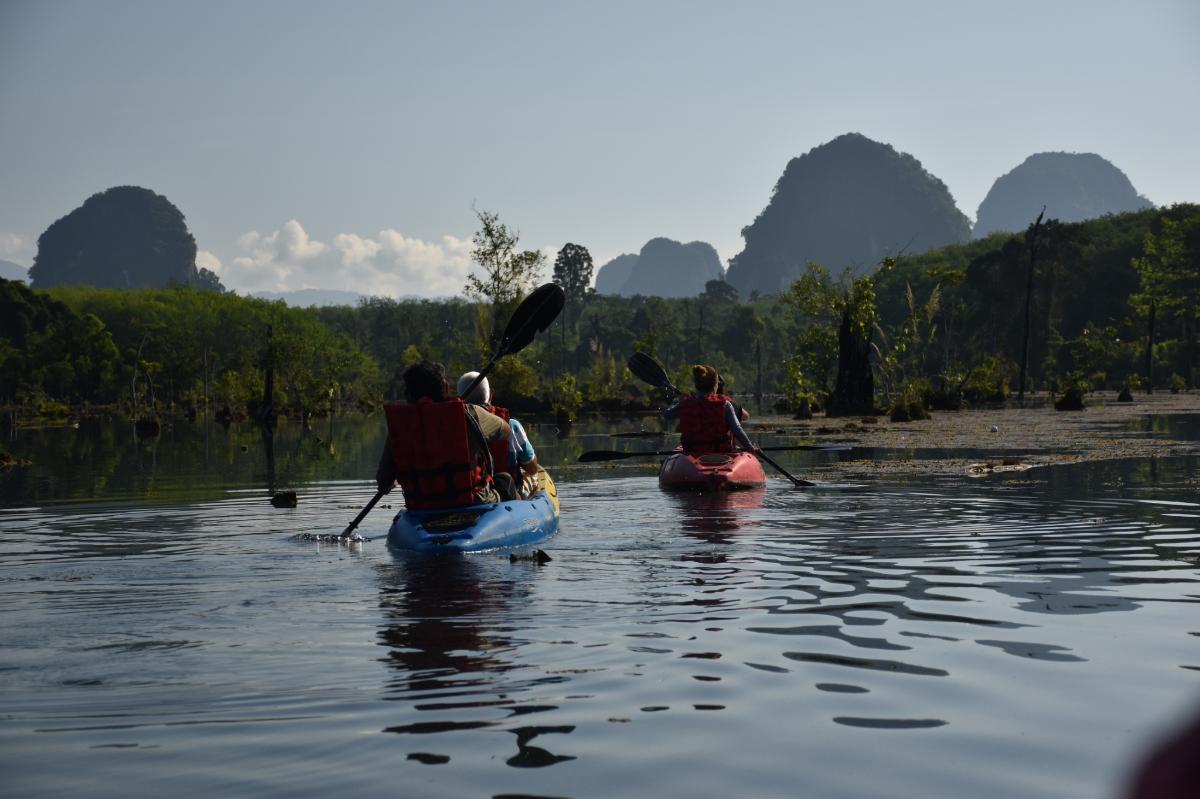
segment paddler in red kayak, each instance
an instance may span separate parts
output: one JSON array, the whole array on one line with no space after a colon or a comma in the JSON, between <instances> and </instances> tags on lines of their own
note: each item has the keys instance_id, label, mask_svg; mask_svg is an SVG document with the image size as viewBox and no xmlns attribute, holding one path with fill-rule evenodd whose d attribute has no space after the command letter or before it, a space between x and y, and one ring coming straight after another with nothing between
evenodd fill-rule
<instances>
[{"instance_id":1,"label":"paddler in red kayak","mask_svg":"<svg viewBox=\"0 0 1200 799\"><path fill-rule=\"evenodd\" d=\"M478 371L465 372L457 381L457 390L466 402L476 405L506 421L510 427L510 436L507 442L493 442L490 447L497 480L501 481L501 472L508 474L522 497L527 497L537 486L536 479L539 467L535 451L523 427L518 420L512 418L507 408L494 404L489 382L486 377L477 383L468 395L463 393L478 379Z\"/></svg>"},{"instance_id":2,"label":"paddler in red kayak","mask_svg":"<svg viewBox=\"0 0 1200 799\"><path fill-rule=\"evenodd\" d=\"M376 479L380 493L388 493L397 481L401 484L407 509L460 507L514 498L499 491L493 476L489 448L496 441L506 449L511 428L504 420L477 406L467 404L457 397L450 396L442 364L422 361L409 367L403 374L407 404L386 405L388 436L377 470Z\"/></svg>"},{"instance_id":3,"label":"paddler in red kayak","mask_svg":"<svg viewBox=\"0 0 1200 799\"><path fill-rule=\"evenodd\" d=\"M695 391L682 396L664 411L664 418L668 420L678 419L682 446L685 452L695 455L717 452L729 452L735 450L735 443L745 450L757 451L757 447L752 443L740 424L737 413L732 404L722 395L717 394L718 373L712 366L694 364L691 368Z\"/></svg>"}]
</instances>

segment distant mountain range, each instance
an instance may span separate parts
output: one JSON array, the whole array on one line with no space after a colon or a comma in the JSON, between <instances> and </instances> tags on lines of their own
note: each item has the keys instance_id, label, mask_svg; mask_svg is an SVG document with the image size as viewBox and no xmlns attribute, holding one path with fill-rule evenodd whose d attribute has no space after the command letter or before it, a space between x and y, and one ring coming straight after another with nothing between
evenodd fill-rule
<instances>
[{"instance_id":1,"label":"distant mountain range","mask_svg":"<svg viewBox=\"0 0 1200 799\"><path fill-rule=\"evenodd\" d=\"M1152 207L1152 203L1138 193L1123 172L1096 153L1038 153L1010 172L997 179L979 208L974 229L941 180L927 171L916 158L857 133L847 133L789 161L763 211L741 231L746 246L731 260L724 278L743 298L782 291L801 274L807 263L819 263L836 275L849 266L857 275L872 272L887 255L913 255L998 231L1020 232L1032 223L1044 204L1047 218L1073 222ZM701 294L705 281L722 277L721 263L711 246L700 241L685 245L662 238L650 240L638 255L623 254L598 269L594 289L601 294L683 297Z\"/></svg>"},{"instance_id":2,"label":"distant mountain range","mask_svg":"<svg viewBox=\"0 0 1200 799\"><path fill-rule=\"evenodd\" d=\"M0 259L0 278L11 280L19 280L28 283L28 268L10 261Z\"/></svg>"},{"instance_id":3,"label":"distant mountain range","mask_svg":"<svg viewBox=\"0 0 1200 799\"><path fill-rule=\"evenodd\" d=\"M600 294L620 295L622 287L629 278L638 261L638 254L622 254L603 265L597 271L595 281L595 291Z\"/></svg>"},{"instance_id":4,"label":"distant mountain range","mask_svg":"<svg viewBox=\"0 0 1200 799\"><path fill-rule=\"evenodd\" d=\"M767 294L781 291L799 276L808 262L820 263L836 275L849 266L857 275L872 271L886 255L915 254L944 245L968 242L971 222L956 206L946 185L924 169L918 159L856 133L847 133L788 162L765 209L742 232L746 247L731 260L726 280L745 297L753 293Z\"/></svg>"},{"instance_id":5,"label":"distant mountain range","mask_svg":"<svg viewBox=\"0 0 1200 799\"><path fill-rule=\"evenodd\" d=\"M686 244L662 237L649 240L637 255L621 255L601 267L596 276L596 293L629 296L693 297L703 293L706 281L722 278L724 272L718 254L710 243L695 241Z\"/></svg>"},{"instance_id":6,"label":"distant mountain range","mask_svg":"<svg viewBox=\"0 0 1200 799\"><path fill-rule=\"evenodd\" d=\"M1067 222L1079 222L1109 214L1142 210L1154 206L1149 200L1138 194L1129 179L1121 170L1099 155L1091 153L1046 152L1032 155L1011 171L997 179L979 207L973 234L978 239L996 231L1017 232L1025 229L1034 222L1044 205L1046 218Z\"/></svg>"},{"instance_id":7,"label":"distant mountain range","mask_svg":"<svg viewBox=\"0 0 1200 799\"><path fill-rule=\"evenodd\" d=\"M275 301L280 300L291 307L339 306L344 305L355 306L366 296L358 293L338 290L312 289L305 289L297 291L281 292L249 292L248 296Z\"/></svg>"}]
</instances>

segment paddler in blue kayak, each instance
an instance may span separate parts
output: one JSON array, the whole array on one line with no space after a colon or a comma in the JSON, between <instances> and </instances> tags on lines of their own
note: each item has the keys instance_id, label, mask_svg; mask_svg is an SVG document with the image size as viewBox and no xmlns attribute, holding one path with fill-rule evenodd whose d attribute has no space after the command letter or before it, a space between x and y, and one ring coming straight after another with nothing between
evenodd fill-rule
<instances>
[{"instance_id":1,"label":"paddler in blue kayak","mask_svg":"<svg viewBox=\"0 0 1200 799\"><path fill-rule=\"evenodd\" d=\"M504 478L498 484L493 475L489 449L496 441L507 451L511 428L503 419L449 394L443 365L423 360L409 367L403 374L407 404L386 405L388 436L375 474L380 493L388 493L397 481L401 485L407 509L460 507L515 498L512 491L504 491Z\"/></svg>"},{"instance_id":2,"label":"paddler in blue kayak","mask_svg":"<svg viewBox=\"0 0 1200 799\"><path fill-rule=\"evenodd\" d=\"M695 391L681 396L662 413L667 420L678 419L682 446L685 452L695 455L717 452L729 452L735 450L735 443L743 449L753 451L758 449L750 440L740 423L737 412L725 396L717 394L718 373L712 366L698 364L691 367Z\"/></svg>"},{"instance_id":3,"label":"paddler in blue kayak","mask_svg":"<svg viewBox=\"0 0 1200 799\"><path fill-rule=\"evenodd\" d=\"M499 442L494 442L490 447L497 478L502 470L508 473L522 496L527 497L537 486L536 479L539 467L535 451L523 427L518 420L512 418L507 408L495 404L487 377L482 378L467 396L463 394L479 376L479 372L472 371L462 374L457 383L458 394L467 402L476 405L508 422L510 429L510 436L506 446Z\"/></svg>"}]
</instances>

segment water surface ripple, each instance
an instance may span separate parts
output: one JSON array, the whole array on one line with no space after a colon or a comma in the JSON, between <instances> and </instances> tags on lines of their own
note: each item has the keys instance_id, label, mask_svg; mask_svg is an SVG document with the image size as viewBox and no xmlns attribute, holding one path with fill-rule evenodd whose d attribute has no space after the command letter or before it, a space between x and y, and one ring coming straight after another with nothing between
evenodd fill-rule
<instances>
[{"instance_id":1,"label":"water surface ripple","mask_svg":"<svg viewBox=\"0 0 1200 799\"><path fill-rule=\"evenodd\" d=\"M775 479L767 490L716 497L661 494L652 476L580 472L562 483L563 525L545 566L492 553L463 558L416 557L387 551L383 538L391 511L381 508L363 526L373 541L354 547L294 541L294 534L338 532L371 492L363 481L313 481L294 510L273 509L260 491L232 491L213 501L74 505L0 510L0 635L0 769L13 796L258 795L570 796L1117 797L1132 763L1155 737L1200 704L1200 468L1193 458L1125 468L1118 490L1088 490L1111 466L1068 467L1015 481L927 480L905 485L832 485L800 492Z\"/></svg>"}]
</instances>

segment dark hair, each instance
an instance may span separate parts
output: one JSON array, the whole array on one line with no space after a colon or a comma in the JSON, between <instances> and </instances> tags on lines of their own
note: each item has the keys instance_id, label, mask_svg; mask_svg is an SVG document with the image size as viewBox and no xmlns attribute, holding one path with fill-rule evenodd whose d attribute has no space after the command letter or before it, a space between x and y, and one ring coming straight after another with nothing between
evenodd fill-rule
<instances>
[{"instance_id":1,"label":"dark hair","mask_svg":"<svg viewBox=\"0 0 1200 799\"><path fill-rule=\"evenodd\" d=\"M720 395L726 395L726 383L723 375L718 374L717 378L716 393Z\"/></svg>"},{"instance_id":2,"label":"dark hair","mask_svg":"<svg viewBox=\"0 0 1200 799\"><path fill-rule=\"evenodd\" d=\"M696 364L691 367L693 382L697 392L708 394L713 393L715 389L717 380L717 372L712 366Z\"/></svg>"},{"instance_id":3,"label":"dark hair","mask_svg":"<svg viewBox=\"0 0 1200 799\"><path fill-rule=\"evenodd\" d=\"M446 392L445 370L441 363L422 360L407 368L403 374L406 400L410 403L414 403L425 396L434 401L444 401Z\"/></svg>"}]
</instances>

